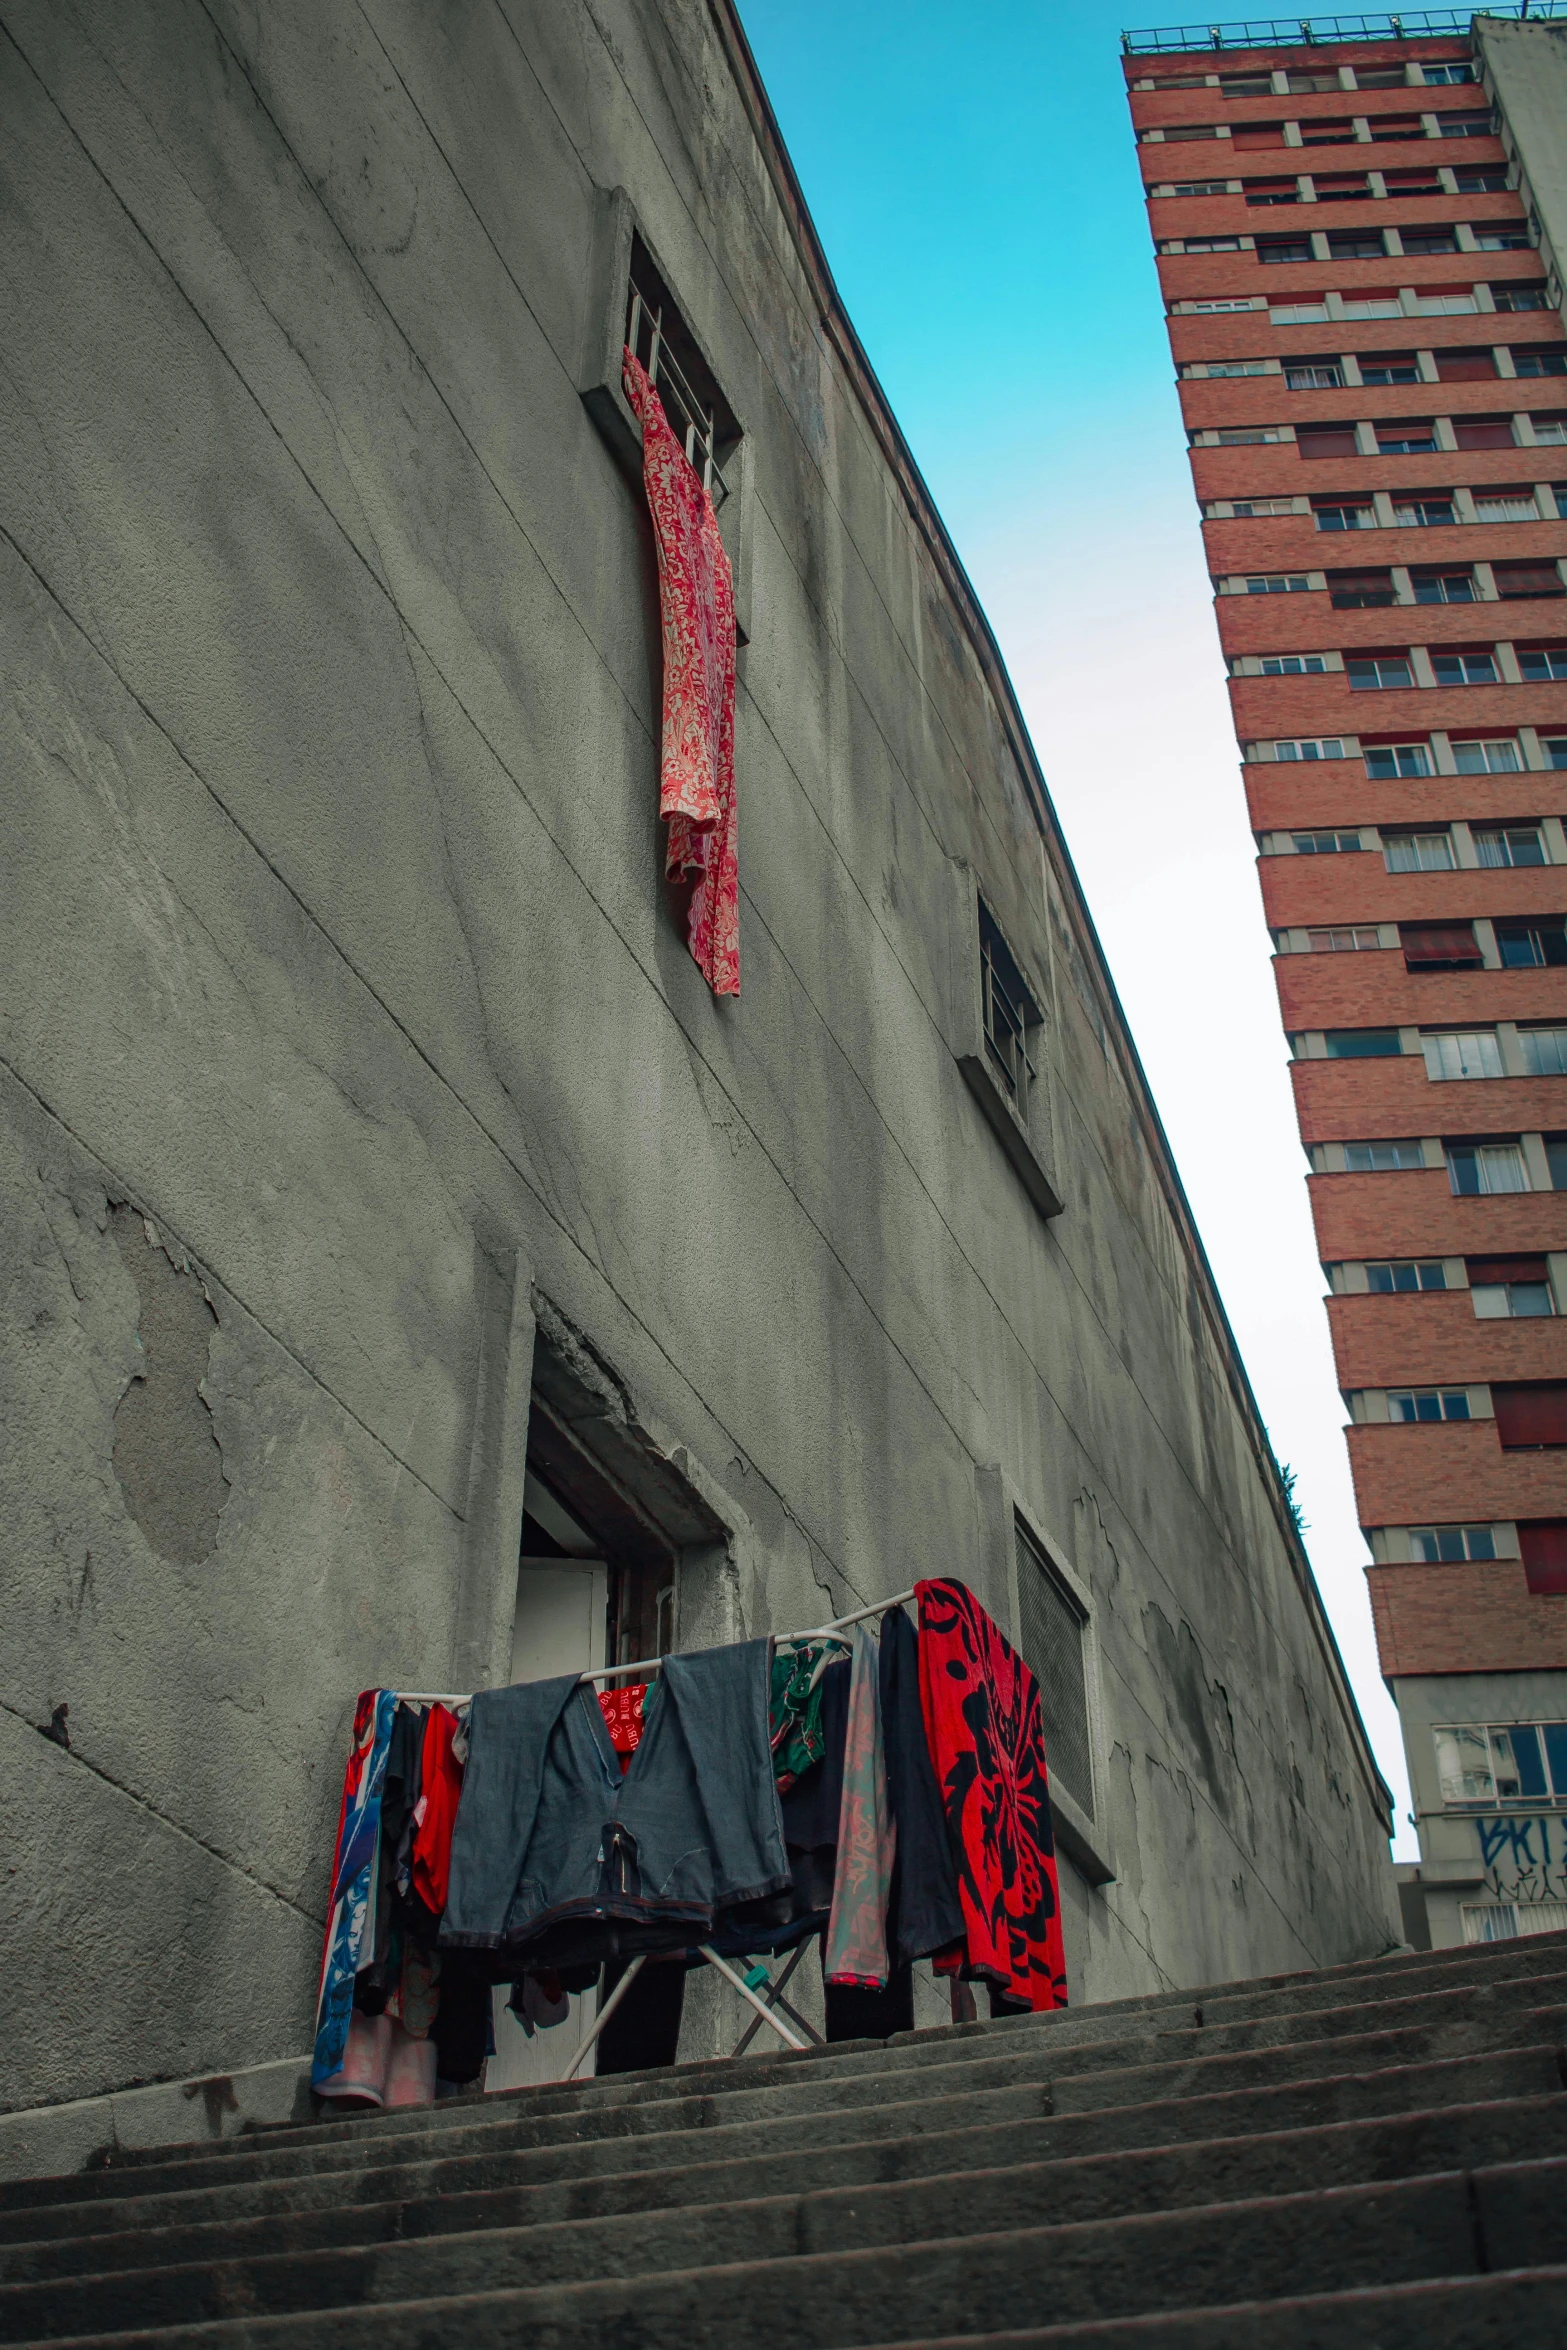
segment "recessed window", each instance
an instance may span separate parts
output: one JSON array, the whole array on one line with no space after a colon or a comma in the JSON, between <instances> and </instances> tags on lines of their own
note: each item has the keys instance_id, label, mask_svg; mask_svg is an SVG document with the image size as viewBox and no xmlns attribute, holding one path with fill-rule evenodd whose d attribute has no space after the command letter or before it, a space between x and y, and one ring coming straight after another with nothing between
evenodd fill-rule
<instances>
[{"instance_id":1,"label":"recessed window","mask_svg":"<svg viewBox=\"0 0 1567 2350\"><path fill-rule=\"evenodd\" d=\"M1398 1294L1446 1290L1445 1262L1400 1260L1368 1263L1366 1269L1369 1291L1380 1294Z\"/></svg>"},{"instance_id":2,"label":"recessed window","mask_svg":"<svg viewBox=\"0 0 1567 2350\"><path fill-rule=\"evenodd\" d=\"M1020 1114L1026 1118L1029 1092L1036 1075L1031 1042L1041 1014L1017 965L989 911L981 904L979 915L984 1034L988 1057Z\"/></svg>"},{"instance_id":3,"label":"recessed window","mask_svg":"<svg viewBox=\"0 0 1567 2350\"><path fill-rule=\"evenodd\" d=\"M1442 923L1404 923L1399 926L1400 941L1407 969L1413 972L1479 968L1484 960L1471 922L1446 922Z\"/></svg>"},{"instance_id":4,"label":"recessed window","mask_svg":"<svg viewBox=\"0 0 1567 2350\"><path fill-rule=\"evenodd\" d=\"M1528 250L1533 241L1527 225L1493 222L1475 224L1474 233L1476 247L1482 251Z\"/></svg>"},{"instance_id":5,"label":"recessed window","mask_svg":"<svg viewBox=\"0 0 1567 2350\"><path fill-rule=\"evenodd\" d=\"M1458 240L1452 226L1432 225L1419 227L1404 226L1401 231L1401 243L1404 254L1411 257L1427 257L1451 254L1458 250Z\"/></svg>"},{"instance_id":6,"label":"recessed window","mask_svg":"<svg viewBox=\"0 0 1567 2350\"><path fill-rule=\"evenodd\" d=\"M1475 831L1473 835L1478 861L1482 867L1499 868L1543 866L1546 862L1542 832L1535 826L1521 825Z\"/></svg>"},{"instance_id":7,"label":"recessed window","mask_svg":"<svg viewBox=\"0 0 1567 2350\"><path fill-rule=\"evenodd\" d=\"M1507 166L1501 165L1482 165L1458 168L1454 175L1457 190L1461 193L1482 193L1505 192L1509 185Z\"/></svg>"},{"instance_id":8,"label":"recessed window","mask_svg":"<svg viewBox=\"0 0 1567 2350\"><path fill-rule=\"evenodd\" d=\"M1381 231L1328 231L1327 239L1330 258L1337 260L1379 259L1385 256L1386 248Z\"/></svg>"},{"instance_id":9,"label":"recessed window","mask_svg":"<svg viewBox=\"0 0 1567 2350\"><path fill-rule=\"evenodd\" d=\"M1356 656L1345 659L1345 672L1352 690L1386 690L1407 687L1414 683L1411 668L1406 654L1395 654Z\"/></svg>"},{"instance_id":10,"label":"recessed window","mask_svg":"<svg viewBox=\"0 0 1567 2350\"><path fill-rule=\"evenodd\" d=\"M1398 318L1403 310L1397 294L1357 292L1343 296L1343 313L1346 320L1355 321Z\"/></svg>"},{"instance_id":11,"label":"recessed window","mask_svg":"<svg viewBox=\"0 0 1567 2350\"><path fill-rule=\"evenodd\" d=\"M1425 833L1383 833L1382 842L1386 870L1390 873L1407 873L1452 870L1456 865L1450 833L1443 830Z\"/></svg>"},{"instance_id":12,"label":"recessed window","mask_svg":"<svg viewBox=\"0 0 1567 2350\"><path fill-rule=\"evenodd\" d=\"M1413 385L1421 380L1419 361L1415 352L1365 354L1360 358L1359 368L1362 384L1370 389L1399 385Z\"/></svg>"},{"instance_id":13,"label":"recessed window","mask_svg":"<svg viewBox=\"0 0 1567 2350\"><path fill-rule=\"evenodd\" d=\"M1263 264L1284 264L1309 263L1314 257L1310 236L1294 238L1257 238L1256 253L1258 261Z\"/></svg>"},{"instance_id":14,"label":"recessed window","mask_svg":"<svg viewBox=\"0 0 1567 2350\"><path fill-rule=\"evenodd\" d=\"M1406 77L1404 67L1396 66L1359 68L1354 73L1355 88L1364 90L1382 89L1405 85Z\"/></svg>"},{"instance_id":15,"label":"recessed window","mask_svg":"<svg viewBox=\"0 0 1567 2350\"><path fill-rule=\"evenodd\" d=\"M1492 1399L1498 1438L1504 1451L1567 1449L1567 1382L1492 1382Z\"/></svg>"},{"instance_id":16,"label":"recessed window","mask_svg":"<svg viewBox=\"0 0 1567 2350\"><path fill-rule=\"evenodd\" d=\"M1548 766L1554 770L1567 769L1567 738L1542 738L1541 748Z\"/></svg>"},{"instance_id":17,"label":"recessed window","mask_svg":"<svg viewBox=\"0 0 1567 2350\"><path fill-rule=\"evenodd\" d=\"M1353 424L1336 424L1325 426L1302 426L1296 432L1296 446L1302 461L1316 461L1352 457L1358 455L1358 444Z\"/></svg>"},{"instance_id":18,"label":"recessed window","mask_svg":"<svg viewBox=\"0 0 1567 2350\"><path fill-rule=\"evenodd\" d=\"M1292 94L1305 94L1335 92L1341 87L1336 72L1322 72L1314 73L1298 70L1289 70L1285 77L1287 90Z\"/></svg>"},{"instance_id":19,"label":"recessed window","mask_svg":"<svg viewBox=\"0 0 1567 2350\"><path fill-rule=\"evenodd\" d=\"M1560 346L1532 345L1512 348L1510 353L1514 374L1520 378L1553 377L1567 377L1567 349Z\"/></svg>"},{"instance_id":20,"label":"recessed window","mask_svg":"<svg viewBox=\"0 0 1567 2350\"><path fill-rule=\"evenodd\" d=\"M1391 570L1384 569L1334 570L1326 574L1332 609L1371 609L1392 607L1397 600Z\"/></svg>"},{"instance_id":21,"label":"recessed window","mask_svg":"<svg viewBox=\"0 0 1567 2350\"><path fill-rule=\"evenodd\" d=\"M1493 1531L1489 1525L1410 1528L1408 1534L1411 1559L1431 1563L1446 1563L1467 1560L1493 1560L1496 1555Z\"/></svg>"},{"instance_id":22,"label":"recessed window","mask_svg":"<svg viewBox=\"0 0 1567 2350\"><path fill-rule=\"evenodd\" d=\"M1286 304L1269 303L1269 323L1275 326L1325 322L1328 314L1325 301L1318 296Z\"/></svg>"},{"instance_id":23,"label":"recessed window","mask_svg":"<svg viewBox=\"0 0 1567 2350\"><path fill-rule=\"evenodd\" d=\"M1431 656L1434 674L1439 685L1469 685L1492 684L1497 683L1497 671L1494 656L1488 652L1452 652L1434 651Z\"/></svg>"},{"instance_id":24,"label":"recessed window","mask_svg":"<svg viewBox=\"0 0 1567 2350\"><path fill-rule=\"evenodd\" d=\"M1480 1319L1539 1318L1553 1317L1555 1308L1546 1258L1542 1255L1506 1257L1472 1258L1466 1263L1474 1315Z\"/></svg>"},{"instance_id":25,"label":"recessed window","mask_svg":"<svg viewBox=\"0 0 1567 2350\"><path fill-rule=\"evenodd\" d=\"M1310 584L1308 576L1303 574L1289 575L1248 575L1245 584L1247 594L1267 594L1290 593L1308 591Z\"/></svg>"},{"instance_id":26,"label":"recessed window","mask_svg":"<svg viewBox=\"0 0 1567 2350\"><path fill-rule=\"evenodd\" d=\"M1381 421L1374 424L1377 452L1381 455L1434 453L1439 446L1431 420L1403 419L1395 422Z\"/></svg>"},{"instance_id":27,"label":"recessed window","mask_svg":"<svg viewBox=\"0 0 1567 2350\"><path fill-rule=\"evenodd\" d=\"M1516 1140L1485 1142L1448 1142L1445 1147L1451 1190L1455 1196L1492 1196L1527 1192L1530 1188L1521 1147Z\"/></svg>"},{"instance_id":28,"label":"recessed window","mask_svg":"<svg viewBox=\"0 0 1567 2350\"><path fill-rule=\"evenodd\" d=\"M1464 289L1434 290L1417 291L1415 306L1416 314L1425 317L1440 317L1474 314L1478 309L1478 301L1473 291Z\"/></svg>"},{"instance_id":29,"label":"recessed window","mask_svg":"<svg viewBox=\"0 0 1567 2350\"><path fill-rule=\"evenodd\" d=\"M1410 1171L1424 1167L1423 1145L1418 1139L1397 1138L1344 1143L1346 1172Z\"/></svg>"},{"instance_id":30,"label":"recessed window","mask_svg":"<svg viewBox=\"0 0 1567 2350\"><path fill-rule=\"evenodd\" d=\"M1197 315L1247 311L1253 308L1252 300L1248 297L1217 297L1192 300L1179 307Z\"/></svg>"},{"instance_id":31,"label":"recessed window","mask_svg":"<svg viewBox=\"0 0 1567 2350\"><path fill-rule=\"evenodd\" d=\"M1275 741L1273 746L1275 759L1286 762L1297 761L1311 762L1337 759L1344 755L1341 738L1291 738Z\"/></svg>"},{"instance_id":32,"label":"recessed window","mask_svg":"<svg viewBox=\"0 0 1567 2350\"><path fill-rule=\"evenodd\" d=\"M1413 170L1384 173L1384 189L1389 198L1442 196L1446 191L1434 165ZM1406 236L1405 250L1409 250Z\"/></svg>"},{"instance_id":33,"label":"recessed window","mask_svg":"<svg viewBox=\"0 0 1567 2350\"><path fill-rule=\"evenodd\" d=\"M1477 79L1473 66L1467 63L1432 64L1426 63L1422 68L1424 82L1427 86L1472 83Z\"/></svg>"},{"instance_id":34,"label":"recessed window","mask_svg":"<svg viewBox=\"0 0 1567 2350\"><path fill-rule=\"evenodd\" d=\"M1456 740L1451 745L1457 771L1461 774L1519 772L1524 766L1519 744L1515 738L1496 738L1484 740Z\"/></svg>"},{"instance_id":35,"label":"recessed window","mask_svg":"<svg viewBox=\"0 0 1567 2350\"><path fill-rule=\"evenodd\" d=\"M1495 136L1495 125L1492 113L1445 111L1438 115L1438 135L1446 138Z\"/></svg>"},{"instance_id":36,"label":"recessed window","mask_svg":"<svg viewBox=\"0 0 1567 2350\"><path fill-rule=\"evenodd\" d=\"M1389 1419L1397 1423L1467 1421L1470 1417L1468 1393L1466 1389L1416 1389L1388 1392Z\"/></svg>"},{"instance_id":37,"label":"recessed window","mask_svg":"<svg viewBox=\"0 0 1567 2350\"><path fill-rule=\"evenodd\" d=\"M1344 387L1346 380L1342 364L1336 359L1313 361L1288 361L1284 369L1286 388L1312 390Z\"/></svg>"},{"instance_id":38,"label":"recessed window","mask_svg":"<svg viewBox=\"0 0 1567 2350\"><path fill-rule=\"evenodd\" d=\"M1313 505L1315 527L1320 531L1346 531L1375 528L1376 524L1375 506L1368 504L1335 502Z\"/></svg>"},{"instance_id":39,"label":"recessed window","mask_svg":"<svg viewBox=\"0 0 1567 2350\"><path fill-rule=\"evenodd\" d=\"M1294 850L1298 854L1312 855L1359 852L1362 845L1359 831L1320 831L1298 832L1291 835Z\"/></svg>"},{"instance_id":40,"label":"recessed window","mask_svg":"<svg viewBox=\"0 0 1567 2350\"><path fill-rule=\"evenodd\" d=\"M1356 925L1344 927L1312 928L1306 931L1309 952L1335 952L1373 950L1381 947L1379 928L1375 925Z\"/></svg>"},{"instance_id":41,"label":"recessed window","mask_svg":"<svg viewBox=\"0 0 1567 2350\"><path fill-rule=\"evenodd\" d=\"M1566 592L1556 563L1547 559L1533 561L1492 562L1492 574L1500 600L1527 600L1560 599Z\"/></svg>"},{"instance_id":42,"label":"recessed window","mask_svg":"<svg viewBox=\"0 0 1567 2350\"><path fill-rule=\"evenodd\" d=\"M1443 383L1495 379L1497 370L1493 351L1489 347L1443 349L1433 354L1438 378Z\"/></svg>"},{"instance_id":43,"label":"recessed window","mask_svg":"<svg viewBox=\"0 0 1567 2350\"><path fill-rule=\"evenodd\" d=\"M1434 771L1429 745L1422 743L1363 746L1363 757L1368 775L1373 779L1386 780L1401 777L1429 777Z\"/></svg>"},{"instance_id":44,"label":"recessed window","mask_svg":"<svg viewBox=\"0 0 1567 2350\"><path fill-rule=\"evenodd\" d=\"M1312 176L1316 199L1319 204L1341 201L1366 201L1372 194L1365 173L1341 174L1317 173Z\"/></svg>"},{"instance_id":45,"label":"recessed window","mask_svg":"<svg viewBox=\"0 0 1567 2350\"><path fill-rule=\"evenodd\" d=\"M739 427L639 234L633 233L625 337L659 394L672 430L682 442L689 462L702 478L716 508L721 508L731 489L722 472L722 463L740 438Z\"/></svg>"},{"instance_id":46,"label":"recessed window","mask_svg":"<svg viewBox=\"0 0 1567 2350\"><path fill-rule=\"evenodd\" d=\"M1456 445L1463 450L1488 450L1516 446L1515 433L1511 417L1457 417L1452 420Z\"/></svg>"},{"instance_id":47,"label":"recessed window","mask_svg":"<svg viewBox=\"0 0 1567 2350\"><path fill-rule=\"evenodd\" d=\"M1185 143L1212 139L1217 135L1215 126L1203 125L1170 125L1163 128L1163 143ZM1144 141L1148 140L1149 134L1146 130L1143 134Z\"/></svg>"},{"instance_id":48,"label":"recessed window","mask_svg":"<svg viewBox=\"0 0 1567 2350\"><path fill-rule=\"evenodd\" d=\"M1497 949L1504 968L1567 967L1567 923L1558 918L1550 921L1496 923Z\"/></svg>"},{"instance_id":49,"label":"recessed window","mask_svg":"<svg viewBox=\"0 0 1567 2350\"><path fill-rule=\"evenodd\" d=\"M1510 313L1543 311L1551 307L1543 284L1533 282L1510 285L1492 285L1493 303L1496 311Z\"/></svg>"},{"instance_id":50,"label":"recessed window","mask_svg":"<svg viewBox=\"0 0 1567 2350\"><path fill-rule=\"evenodd\" d=\"M1532 493L1503 489L1474 492L1477 519L1484 522L1534 521L1540 518Z\"/></svg>"},{"instance_id":51,"label":"recessed window","mask_svg":"<svg viewBox=\"0 0 1567 2350\"><path fill-rule=\"evenodd\" d=\"M1543 1137L1552 1190L1567 1191L1567 1134L1548 1134Z\"/></svg>"},{"instance_id":52,"label":"recessed window","mask_svg":"<svg viewBox=\"0 0 1567 2350\"><path fill-rule=\"evenodd\" d=\"M1446 571L1431 569L1412 570L1411 580L1415 601L1421 604L1442 604L1469 603L1478 600L1476 584L1472 572L1465 570Z\"/></svg>"},{"instance_id":53,"label":"recessed window","mask_svg":"<svg viewBox=\"0 0 1567 2350\"><path fill-rule=\"evenodd\" d=\"M1307 146L1322 146L1354 143L1357 136L1353 119L1347 116L1321 118L1304 118L1299 124L1303 144Z\"/></svg>"},{"instance_id":54,"label":"recessed window","mask_svg":"<svg viewBox=\"0 0 1567 2350\"><path fill-rule=\"evenodd\" d=\"M1222 252L1233 252L1241 250L1241 241L1238 235L1210 235L1206 236L1189 236L1183 240L1166 241L1160 248L1166 253L1200 254Z\"/></svg>"},{"instance_id":55,"label":"recessed window","mask_svg":"<svg viewBox=\"0 0 1567 2350\"><path fill-rule=\"evenodd\" d=\"M1395 499L1393 513L1394 525L1401 527L1440 527L1452 525L1457 520L1452 497L1432 497L1408 497Z\"/></svg>"},{"instance_id":56,"label":"recessed window","mask_svg":"<svg viewBox=\"0 0 1567 2350\"><path fill-rule=\"evenodd\" d=\"M1316 654L1288 655L1263 656L1260 661L1260 673L1265 676L1287 676L1309 674L1325 674L1327 665L1324 656Z\"/></svg>"},{"instance_id":57,"label":"recessed window","mask_svg":"<svg viewBox=\"0 0 1567 2350\"><path fill-rule=\"evenodd\" d=\"M1522 646L1517 649L1521 674L1525 680L1542 682L1567 680L1567 646L1540 647Z\"/></svg>"},{"instance_id":58,"label":"recessed window","mask_svg":"<svg viewBox=\"0 0 1567 2350\"><path fill-rule=\"evenodd\" d=\"M1246 360L1210 361L1185 368L1182 372L1189 377L1227 378L1264 376L1270 372L1269 363L1264 360Z\"/></svg>"},{"instance_id":59,"label":"recessed window","mask_svg":"<svg viewBox=\"0 0 1567 2350\"><path fill-rule=\"evenodd\" d=\"M1557 1027L1519 1028L1519 1042L1527 1074L1538 1076L1567 1076L1567 1028Z\"/></svg>"},{"instance_id":60,"label":"recessed window","mask_svg":"<svg viewBox=\"0 0 1567 2350\"><path fill-rule=\"evenodd\" d=\"M1214 445L1226 447L1278 443L1282 437L1278 428L1261 426L1216 428Z\"/></svg>"},{"instance_id":61,"label":"recessed window","mask_svg":"<svg viewBox=\"0 0 1567 2350\"><path fill-rule=\"evenodd\" d=\"M1422 1036L1421 1043L1428 1078L1433 1082L1501 1078L1504 1074L1499 1043L1494 1031L1428 1033Z\"/></svg>"},{"instance_id":62,"label":"recessed window","mask_svg":"<svg viewBox=\"0 0 1567 2350\"><path fill-rule=\"evenodd\" d=\"M1531 414L1530 422L1536 444L1545 445L1567 443L1567 415L1559 411L1546 414Z\"/></svg>"},{"instance_id":63,"label":"recessed window","mask_svg":"<svg viewBox=\"0 0 1567 2350\"><path fill-rule=\"evenodd\" d=\"M1433 1729L1439 1788L1444 1807L1472 1807L1531 1801L1567 1801L1567 1722L1521 1725L1460 1725Z\"/></svg>"},{"instance_id":64,"label":"recessed window","mask_svg":"<svg viewBox=\"0 0 1567 2350\"><path fill-rule=\"evenodd\" d=\"M1288 497L1225 501L1229 515L1238 518L1285 515L1294 513L1294 500ZM1210 502L1206 510L1210 518L1218 517L1220 501Z\"/></svg>"},{"instance_id":65,"label":"recessed window","mask_svg":"<svg viewBox=\"0 0 1567 2350\"><path fill-rule=\"evenodd\" d=\"M1090 1819L1094 1812L1094 1789L1087 1677L1087 1618L1074 1593L1056 1571L1020 1515L1013 1513L1018 1584L1020 1645L1039 1685L1042 1726L1051 1775Z\"/></svg>"},{"instance_id":66,"label":"recessed window","mask_svg":"<svg viewBox=\"0 0 1567 2350\"><path fill-rule=\"evenodd\" d=\"M1272 93L1271 75L1267 73L1242 75L1221 76L1219 85L1222 95L1228 99L1266 96Z\"/></svg>"},{"instance_id":67,"label":"recessed window","mask_svg":"<svg viewBox=\"0 0 1567 2350\"><path fill-rule=\"evenodd\" d=\"M1388 1029L1354 1029L1325 1031L1324 1042L1327 1057L1336 1059L1398 1057L1402 1052L1402 1040L1398 1028Z\"/></svg>"}]
</instances>

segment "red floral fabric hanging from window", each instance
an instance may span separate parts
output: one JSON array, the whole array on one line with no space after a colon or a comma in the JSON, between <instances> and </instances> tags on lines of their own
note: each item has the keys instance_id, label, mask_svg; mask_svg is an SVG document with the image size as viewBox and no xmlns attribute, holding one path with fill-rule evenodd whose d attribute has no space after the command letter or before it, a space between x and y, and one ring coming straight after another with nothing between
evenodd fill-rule
<instances>
[{"instance_id":1,"label":"red floral fabric hanging from window","mask_svg":"<svg viewBox=\"0 0 1567 2350\"><path fill-rule=\"evenodd\" d=\"M653 522L659 571L664 666L660 811L667 822L666 869L669 879L692 882L688 924L689 948L716 995L739 995L737 816L734 776L735 615L731 572L711 499L668 424L661 400L633 352L625 351L625 389L643 430L644 481Z\"/></svg>"}]
</instances>

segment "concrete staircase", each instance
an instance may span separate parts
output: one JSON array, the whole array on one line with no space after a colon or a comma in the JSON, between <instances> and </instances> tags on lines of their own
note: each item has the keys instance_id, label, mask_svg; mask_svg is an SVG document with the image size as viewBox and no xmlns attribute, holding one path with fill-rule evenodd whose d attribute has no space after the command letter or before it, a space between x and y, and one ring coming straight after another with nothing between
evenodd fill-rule
<instances>
[{"instance_id":1,"label":"concrete staircase","mask_svg":"<svg viewBox=\"0 0 1567 2350\"><path fill-rule=\"evenodd\" d=\"M0 2342L174 2343L195 2350L698 2350L843 2350L865 2345L1124 2344L1150 2350L1561 2350L1567 2328L1567 1934L1186 1992L1143 1996L1064 2014L460 2101L429 2111L331 2119L0 2187Z\"/></svg>"}]
</instances>

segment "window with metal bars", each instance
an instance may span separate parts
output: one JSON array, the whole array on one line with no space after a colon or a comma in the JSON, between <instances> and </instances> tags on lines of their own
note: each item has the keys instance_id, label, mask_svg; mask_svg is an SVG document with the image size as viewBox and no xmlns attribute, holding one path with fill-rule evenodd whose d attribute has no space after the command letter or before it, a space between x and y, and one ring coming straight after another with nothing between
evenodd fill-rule
<instances>
[{"instance_id":1,"label":"window with metal bars","mask_svg":"<svg viewBox=\"0 0 1567 2350\"><path fill-rule=\"evenodd\" d=\"M1030 1091L1036 1076L1032 1039L1042 1016L1027 984L989 911L980 903L979 918L984 1036L988 1055L1020 1116L1026 1124Z\"/></svg>"},{"instance_id":2,"label":"window with metal bars","mask_svg":"<svg viewBox=\"0 0 1567 2350\"><path fill-rule=\"evenodd\" d=\"M1094 1817L1092 1756L1087 1681L1087 1619L1081 1605L1052 1565L1020 1515L1014 1513L1020 1640L1023 1655L1039 1682L1047 1765L1052 1785L1063 1789L1089 1819Z\"/></svg>"},{"instance_id":3,"label":"window with metal bars","mask_svg":"<svg viewBox=\"0 0 1567 2350\"><path fill-rule=\"evenodd\" d=\"M721 508L733 485L724 477L723 462L740 437L738 424L640 236L633 234L627 300L626 342L658 391L672 429L683 442L687 458L700 475L716 509Z\"/></svg>"}]
</instances>

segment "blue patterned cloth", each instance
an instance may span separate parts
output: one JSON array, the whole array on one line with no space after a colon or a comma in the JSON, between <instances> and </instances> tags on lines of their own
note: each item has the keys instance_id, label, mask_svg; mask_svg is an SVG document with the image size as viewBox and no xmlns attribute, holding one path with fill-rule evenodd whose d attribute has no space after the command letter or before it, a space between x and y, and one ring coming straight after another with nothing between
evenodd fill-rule
<instances>
[{"instance_id":1,"label":"blue patterned cloth","mask_svg":"<svg viewBox=\"0 0 1567 2350\"><path fill-rule=\"evenodd\" d=\"M344 1804L334 1863L333 1887L319 1996L311 2082L317 2089L342 2067L353 2003L354 1976L372 1953L363 1947L367 1930L374 1935L373 1909L383 1785L397 1700L395 1691L365 1692L356 1711L354 1745L346 1772Z\"/></svg>"}]
</instances>

